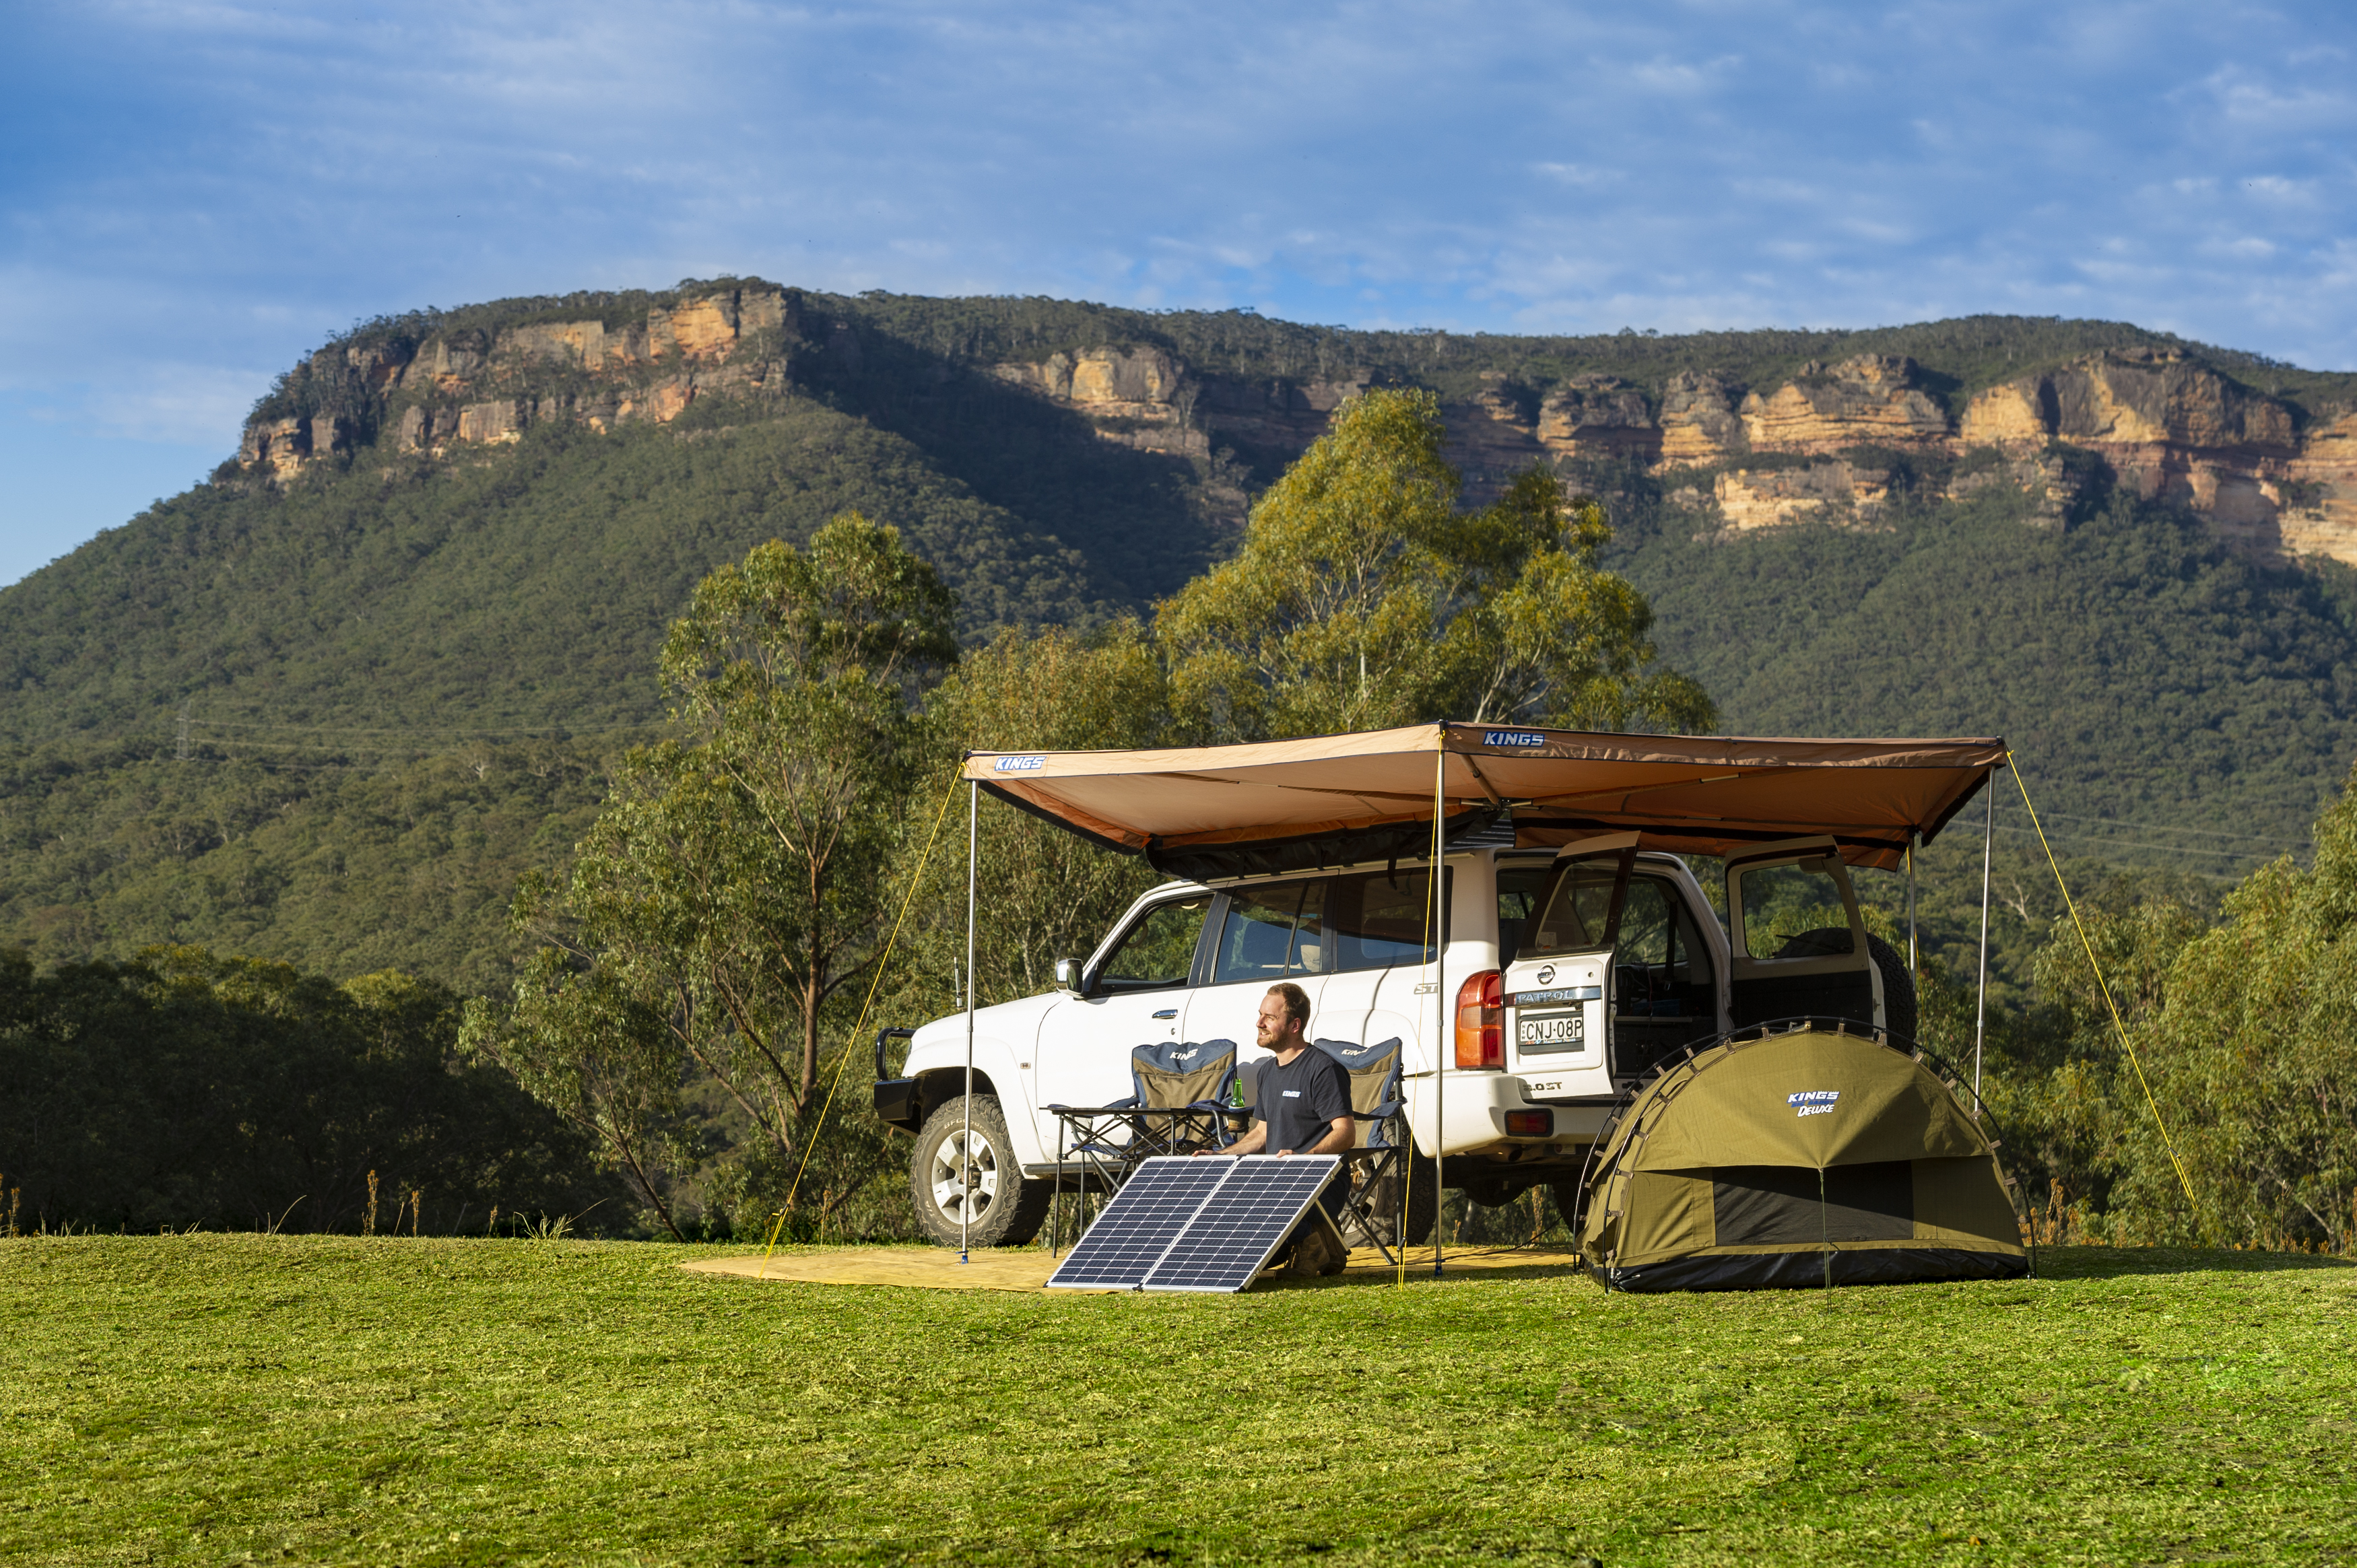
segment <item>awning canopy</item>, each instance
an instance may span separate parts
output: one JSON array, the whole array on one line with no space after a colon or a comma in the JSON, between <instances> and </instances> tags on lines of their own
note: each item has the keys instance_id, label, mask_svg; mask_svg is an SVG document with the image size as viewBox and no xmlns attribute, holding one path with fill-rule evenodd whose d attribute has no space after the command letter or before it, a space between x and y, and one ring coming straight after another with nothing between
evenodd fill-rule
<instances>
[{"instance_id":1,"label":"awning canopy","mask_svg":"<svg viewBox=\"0 0 2357 1568\"><path fill-rule=\"evenodd\" d=\"M1225 746L1146 750L970 754L963 775L1002 799L1105 846L1145 855L1170 874L1204 878L1415 854L1429 844L1437 787L1450 835L1510 814L1518 843L1556 845L1595 832L1641 829L1647 847L1721 856L1751 843L1830 833L1853 865L1898 867L1911 832L1929 841L2007 759L2000 738L1833 740L1620 735L1446 723L1313 738Z\"/></svg>"}]
</instances>

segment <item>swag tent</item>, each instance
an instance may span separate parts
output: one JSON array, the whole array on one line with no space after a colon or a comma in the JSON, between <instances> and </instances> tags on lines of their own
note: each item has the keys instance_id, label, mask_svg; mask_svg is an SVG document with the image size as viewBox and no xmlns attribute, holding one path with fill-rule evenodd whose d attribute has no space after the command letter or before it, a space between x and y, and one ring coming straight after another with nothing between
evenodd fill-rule
<instances>
[{"instance_id":1,"label":"swag tent","mask_svg":"<svg viewBox=\"0 0 2357 1568\"><path fill-rule=\"evenodd\" d=\"M1641 1090L1609 1131L1589 1177L1580 1247L1593 1276L1611 1289L1654 1291L2018 1277L2029 1272L2011 1194L1989 1136L1929 1059L1885 1040L1815 1026L1729 1039L1674 1063Z\"/></svg>"},{"instance_id":2,"label":"swag tent","mask_svg":"<svg viewBox=\"0 0 2357 1568\"><path fill-rule=\"evenodd\" d=\"M1509 830L1519 847L1554 847L1601 833L1638 830L1642 848L1718 856L1778 841L1828 834L1848 864L1908 872L1912 920L1912 850L1931 841L2008 760L2002 739L1827 739L1623 735L1440 723L1295 740L1198 748L968 754L962 773L970 785L1104 847L1142 856L1168 875L1206 880L1438 854L1468 832ZM1714 1204L1727 1171L1758 1171L1760 1222L1777 1239L1806 1228L1784 1193L1805 1187L1821 1230L1810 1283L1838 1253L1837 1278L1880 1278L1927 1250L2003 1265L2010 1212L1986 1138L1953 1094L1905 1048L1813 1031L1713 1048L1653 1083L1622 1118L1597 1193L1623 1193L1622 1207L1589 1204L1598 1240L1626 1261L1641 1235L1646 1269L1618 1283L1676 1279L1672 1256L1716 1257L1700 1273L1753 1271L1749 1283L1782 1283L1798 1262L1725 1264L1724 1257L1797 1257L1784 1240L1721 1243ZM1753 1072L1806 1076L1789 1091L1838 1090L1840 1112L1806 1118L1776 1099L1791 1128L1742 1100ZM1446 1038L1443 999L1451 994L1436 949L1431 1038ZM1986 991L1986 823L1981 975ZM1838 1197L1847 1240L1829 1243ZM1883 1235L1898 1225L1902 1186L1908 1236ZM1691 1175L1668 1180L1673 1148ZM1425 1074L1433 1096L1446 1093L1445 1075Z\"/></svg>"}]
</instances>

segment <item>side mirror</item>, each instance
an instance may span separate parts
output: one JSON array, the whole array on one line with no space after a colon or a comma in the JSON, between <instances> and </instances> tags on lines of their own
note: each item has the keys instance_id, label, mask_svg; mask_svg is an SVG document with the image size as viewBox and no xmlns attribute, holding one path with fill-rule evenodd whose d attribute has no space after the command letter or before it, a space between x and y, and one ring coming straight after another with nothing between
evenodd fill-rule
<instances>
[{"instance_id":1,"label":"side mirror","mask_svg":"<svg viewBox=\"0 0 2357 1568\"><path fill-rule=\"evenodd\" d=\"M1055 982L1060 990L1077 995L1081 990L1081 960L1061 956L1054 961L1053 968Z\"/></svg>"}]
</instances>

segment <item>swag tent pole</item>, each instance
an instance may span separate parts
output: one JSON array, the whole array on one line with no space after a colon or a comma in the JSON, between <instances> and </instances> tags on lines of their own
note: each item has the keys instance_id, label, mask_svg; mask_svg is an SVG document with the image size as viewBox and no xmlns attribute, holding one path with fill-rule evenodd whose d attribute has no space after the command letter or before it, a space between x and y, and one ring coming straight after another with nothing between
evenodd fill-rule
<instances>
[{"instance_id":1,"label":"swag tent pole","mask_svg":"<svg viewBox=\"0 0 2357 1568\"><path fill-rule=\"evenodd\" d=\"M972 1110L974 1095L974 1060L975 1028L975 977L974 973L978 802L978 781L969 781L969 863L965 963L965 1014L966 1017L963 1102L964 1124L960 1151L959 1181L963 1185L961 1201L961 1265L970 1262L968 1232L976 1181L972 1136Z\"/></svg>"},{"instance_id":2,"label":"swag tent pole","mask_svg":"<svg viewBox=\"0 0 2357 1568\"><path fill-rule=\"evenodd\" d=\"M1916 855L1921 837L1920 829L1910 829L1906 853L1908 942L1908 962L1910 980L1920 975L1917 930L1916 875Z\"/></svg>"},{"instance_id":3,"label":"swag tent pole","mask_svg":"<svg viewBox=\"0 0 2357 1568\"><path fill-rule=\"evenodd\" d=\"M1988 930L1995 790L1993 768L1986 777L1986 800L1985 810L1984 869L1981 906L1973 1086L1977 1108L1982 1083L1988 954Z\"/></svg>"}]
</instances>

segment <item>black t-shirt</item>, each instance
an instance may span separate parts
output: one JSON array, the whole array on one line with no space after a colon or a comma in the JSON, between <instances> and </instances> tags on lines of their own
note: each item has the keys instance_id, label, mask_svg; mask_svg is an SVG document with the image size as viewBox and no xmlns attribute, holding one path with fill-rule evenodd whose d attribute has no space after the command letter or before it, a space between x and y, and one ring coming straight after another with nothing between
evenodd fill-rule
<instances>
[{"instance_id":1,"label":"black t-shirt","mask_svg":"<svg viewBox=\"0 0 2357 1568\"><path fill-rule=\"evenodd\" d=\"M1349 1072L1340 1062L1313 1045L1301 1051L1289 1066L1280 1066L1275 1057L1265 1058L1258 1064L1254 1114L1268 1127L1263 1152L1273 1155L1283 1149L1304 1154L1323 1140L1333 1120L1351 1114Z\"/></svg>"}]
</instances>

